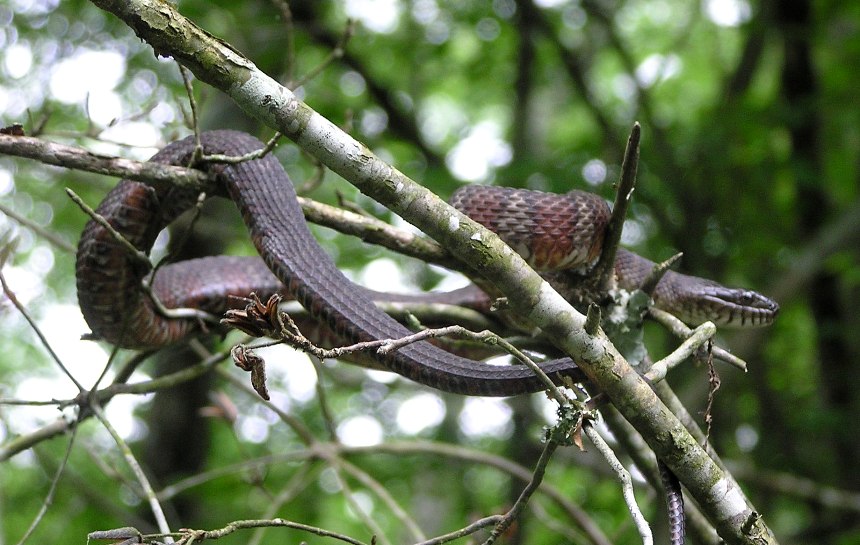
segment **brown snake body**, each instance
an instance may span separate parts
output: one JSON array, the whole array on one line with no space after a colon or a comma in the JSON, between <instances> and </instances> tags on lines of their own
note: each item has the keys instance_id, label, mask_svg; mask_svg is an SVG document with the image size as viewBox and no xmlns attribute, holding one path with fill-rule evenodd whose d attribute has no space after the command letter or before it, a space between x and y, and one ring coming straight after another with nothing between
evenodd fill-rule
<instances>
[{"instance_id":1,"label":"brown snake body","mask_svg":"<svg viewBox=\"0 0 860 545\"><path fill-rule=\"evenodd\" d=\"M166 308L195 308L217 314L225 312L228 296L246 297L250 292L269 293L280 290L280 283L317 319L327 324L338 336L351 342L399 338L413 333L375 307L369 292L352 284L336 267L309 232L291 182L279 162L272 156L236 164L206 164L202 168L216 175L220 186L215 190L232 198L241 212L261 259L214 257L167 265L158 270L150 288ZM200 328L197 320L165 318L142 287L152 268L137 259L101 225L91 220L83 232L78 249L76 271L80 307L95 336L126 348L154 348L177 342ZM385 368L430 387L461 394L504 396L539 391L545 386L524 366L496 366L455 356L426 342L418 342L379 357ZM154 187L124 179L106 197L96 211L139 250L148 253L159 231L198 200L198 191L167 185ZM720 311L705 318L728 324L741 320L746 325L770 324L778 309L775 303L753 292L727 289L713 282L670 272L659 284L654 299L676 302L691 293L699 302L717 298ZM576 267L599 254L603 228L599 218L607 205L598 197L575 192L548 205L556 208L555 222L547 237L558 239L567 237L586 259L565 254L561 259ZM212 131L201 135L204 154L242 155L260 149L263 144L249 135L233 131ZM626 251L615 264L621 286L632 290L654 264ZM190 137L164 147L151 160L186 166L194 150L194 140ZM535 236L534 215L518 207L514 219L509 221L514 235L501 234L511 246L521 250L524 231ZM542 368L553 381L561 383L564 377L580 382L586 378L569 358L541 363ZM534 264L550 261L556 251L539 245L525 252ZM478 211L467 210L478 222L492 224L500 206L492 205L486 217ZM503 202L527 201L540 193L504 194ZM689 319L700 321L697 309Z\"/></svg>"}]
</instances>

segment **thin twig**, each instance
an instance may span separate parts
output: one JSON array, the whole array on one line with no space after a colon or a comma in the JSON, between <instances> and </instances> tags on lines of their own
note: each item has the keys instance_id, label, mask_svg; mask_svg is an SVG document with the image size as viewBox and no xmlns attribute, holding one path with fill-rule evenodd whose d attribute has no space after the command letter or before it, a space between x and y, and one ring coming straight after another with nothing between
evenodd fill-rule
<instances>
[{"instance_id":1,"label":"thin twig","mask_svg":"<svg viewBox=\"0 0 860 545\"><path fill-rule=\"evenodd\" d=\"M500 524L505 517L501 515L495 515L482 518L461 529L415 544L418 545L440 545L472 534L484 528L491 526Z\"/></svg>"},{"instance_id":2,"label":"thin twig","mask_svg":"<svg viewBox=\"0 0 860 545\"><path fill-rule=\"evenodd\" d=\"M126 384L131 369L137 366L138 362L147 357L150 353L142 353L135 356L128 367L127 372L121 372L116 375L114 383L93 393L82 390L80 394L72 399L56 401L60 408L73 405L86 407L89 395L94 395L100 404L104 404L116 395L127 394L139 394L150 393L186 382L207 373L219 363L229 357L229 352L220 352L197 364L173 373L149 380L131 384ZM41 442L67 432L78 424L77 420L71 422L60 418L28 434L17 437L3 445L0 449L0 463L19 453L24 451ZM83 416L88 417L89 413Z\"/></svg>"},{"instance_id":3,"label":"thin twig","mask_svg":"<svg viewBox=\"0 0 860 545\"><path fill-rule=\"evenodd\" d=\"M188 101L191 111L191 124L190 128L194 131L198 149L200 148L199 131L199 126L196 100L194 97L193 85L191 81L191 75L187 68L177 61L177 63L182 79ZM194 158L192 158L192 165L194 162Z\"/></svg>"},{"instance_id":4,"label":"thin twig","mask_svg":"<svg viewBox=\"0 0 860 545\"><path fill-rule=\"evenodd\" d=\"M286 86L290 87L295 71L295 30L293 17L291 9L287 0L271 0L271 3L279 10L284 28L286 45L284 57L285 70L284 79L287 83Z\"/></svg>"},{"instance_id":5,"label":"thin twig","mask_svg":"<svg viewBox=\"0 0 860 545\"><path fill-rule=\"evenodd\" d=\"M117 242L123 246L130 255L140 266L145 267L147 271L152 269L152 265L147 254L137 248L120 233L101 215L88 205L70 188L66 188L67 195L94 221L106 230Z\"/></svg>"},{"instance_id":6,"label":"thin twig","mask_svg":"<svg viewBox=\"0 0 860 545\"><path fill-rule=\"evenodd\" d=\"M42 345L61 370L75 386L79 392L84 392L85 388L72 374L52 347L45 336L24 306L17 298L15 294L10 288L2 271L2 265L0 265L0 284L6 297L26 320L30 327L36 335Z\"/></svg>"},{"instance_id":7,"label":"thin twig","mask_svg":"<svg viewBox=\"0 0 860 545\"><path fill-rule=\"evenodd\" d=\"M134 474L144 493L146 499L149 503L153 516L160 531L165 534L172 533L156 494L149 481L130 449L128 445L122 438L104 414L94 395L91 399L90 407L101 423L113 438L130 468Z\"/></svg>"},{"instance_id":8,"label":"thin twig","mask_svg":"<svg viewBox=\"0 0 860 545\"><path fill-rule=\"evenodd\" d=\"M10 398L0 398L0 405L19 406L42 406L59 405L63 402L55 399L49 400L33 400Z\"/></svg>"},{"instance_id":9,"label":"thin twig","mask_svg":"<svg viewBox=\"0 0 860 545\"><path fill-rule=\"evenodd\" d=\"M417 539L423 539L423 534L407 513L385 489L381 484L364 471L342 459L337 455L337 451L316 440L312 433L296 418L280 409L268 400L263 400L267 407L271 410L297 434L302 441L315 452L318 457L329 463L336 472L339 482L350 505L368 526L379 538L388 543L387 539L381 529L360 507L353 499L353 495L348 484L340 475L340 471L344 470L374 492L403 523L412 530ZM219 374L247 394L255 398L260 399L253 390L225 369L219 369Z\"/></svg>"},{"instance_id":10,"label":"thin twig","mask_svg":"<svg viewBox=\"0 0 860 545\"><path fill-rule=\"evenodd\" d=\"M75 427L75 424L70 424L69 421L61 417L46 425L30 433L15 437L4 444L0 450L0 462L4 462L14 456L31 448L35 445L41 442L67 432L71 429Z\"/></svg>"},{"instance_id":11,"label":"thin twig","mask_svg":"<svg viewBox=\"0 0 860 545\"><path fill-rule=\"evenodd\" d=\"M697 352L700 348L711 340L716 333L716 328L712 322L705 322L696 328L689 337L670 354L658 361L654 363L645 375L650 381L656 381L664 379L670 369L675 367Z\"/></svg>"},{"instance_id":12,"label":"thin twig","mask_svg":"<svg viewBox=\"0 0 860 545\"><path fill-rule=\"evenodd\" d=\"M709 443L713 421L713 415L712 411L715 400L716 392L721 388L721 380L713 362L713 350L707 350L708 383L709 387L706 407L703 413L703 417L706 424L705 439L702 443L702 447L706 447ZM707 346L712 347L712 342Z\"/></svg>"},{"instance_id":13,"label":"thin twig","mask_svg":"<svg viewBox=\"0 0 860 545\"><path fill-rule=\"evenodd\" d=\"M40 236L61 250L71 253L75 252L76 248L71 244L57 235L30 219L16 212L4 204L0 203L0 211L20 224L32 230Z\"/></svg>"},{"instance_id":14,"label":"thin twig","mask_svg":"<svg viewBox=\"0 0 860 545\"><path fill-rule=\"evenodd\" d=\"M90 460L103 476L114 481L118 487L124 487L140 497L145 495L136 481L130 476L123 472L113 457L106 459L103 449L93 444L84 444L83 447Z\"/></svg>"},{"instance_id":15,"label":"thin twig","mask_svg":"<svg viewBox=\"0 0 860 545\"><path fill-rule=\"evenodd\" d=\"M229 351L221 351L195 364L172 373L136 383L122 383L116 382L102 389L95 392L96 397L101 405L116 395L127 394L139 394L152 393L164 389L174 387L204 375L212 370L229 357Z\"/></svg>"},{"instance_id":16,"label":"thin twig","mask_svg":"<svg viewBox=\"0 0 860 545\"><path fill-rule=\"evenodd\" d=\"M305 444L314 449L322 459L328 462L335 471L346 498L350 505L379 539L385 543L389 542L382 529L354 500L354 496L348 483L342 476L341 472L347 473L377 495L388 508L391 513L410 531L414 539L422 542L426 538L417 523L387 490L383 485L363 470L343 459L334 450L321 445L305 427L296 419L280 410L268 400L263 401L288 425L295 430ZM326 418L332 440L338 445L332 414L328 408L323 393L320 399L323 412ZM221 374L248 394L252 395L248 386L240 382L229 372L222 370ZM321 390L318 382L318 394Z\"/></svg>"},{"instance_id":17,"label":"thin twig","mask_svg":"<svg viewBox=\"0 0 860 545\"><path fill-rule=\"evenodd\" d=\"M394 497L383 484L362 469L339 456L335 457L335 453L330 453L327 461L332 462L332 458L337 465L337 468L347 473L375 494L382 502L394 517L403 524L415 540L422 541L426 539L425 533L421 530L417 522L399 502ZM379 536L385 535L383 534L376 534Z\"/></svg>"},{"instance_id":18,"label":"thin twig","mask_svg":"<svg viewBox=\"0 0 860 545\"><path fill-rule=\"evenodd\" d=\"M331 441L339 442L337 431L336 419L327 398L326 389L323 384L322 365L321 367L322 360L312 355L308 355L311 362L317 375L317 379L315 387L317 395L317 404L319 407L326 430Z\"/></svg>"},{"instance_id":19,"label":"thin twig","mask_svg":"<svg viewBox=\"0 0 860 545\"><path fill-rule=\"evenodd\" d=\"M317 159L312 156L305 154L306 157L313 167L313 175L306 180L298 187L296 189L297 195L304 195L311 192L320 186L324 179L325 174L327 170L325 166Z\"/></svg>"},{"instance_id":20,"label":"thin twig","mask_svg":"<svg viewBox=\"0 0 860 545\"><path fill-rule=\"evenodd\" d=\"M373 217L370 212L361 207L354 201L347 198L342 191L336 190L335 194L336 194L337 203L339 207L360 216L364 216L369 218Z\"/></svg>"},{"instance_id":21,"label":"thin twig","mask_svg":"<svg viewBox=\"0 0 860 545\"><path fill-rule=\"evenodd\" d=\"M333 538L354 545L368 545L363 542L342 534L316 527L290 521L280 518L264 520L242 520L234 521L220 529L206 531L202 530L190 530L177 534L171 534L175 537L180 537L183 543L190 545L194 542L212 539L219 539L240 530L265 527L282 527L300 530L320 536Z\"/></svg>"},{"instance_id":22,"label":"thin twig","mask_svg":"<svg viewBox=\"0 0 860 545\"><path fill-rule=\"evenodd\" d=\"M294 89L300 87L317 76L320 73L330 64L334 61L343 57L346 46L354 33L356 23L353 19L348 19L344 31L339 41L332 50L318 66L312 69L306 74L297 80L292 87Z\"/></svg>"},{"instance_id":23,"label":"thin twig","mask_svg":"<svg viewBox=\"0 0 860 545\"><path fill-rule=\"evenodd\" d=\"M650 297L653 296L654 291L660 281L665 275L681 258L683 254L680 252L675 254L666 260L655 265L643 281L639 288Z\"/></svg>"},{"instance_id":24,"label":"thin twig","mask_svg":"<svg viewBox=\"0 0 860 545\"><path fill-rule=\"evenodd\" d=\"M598 279L598 288L605 290L611 288L614 275L614 268L615 258L621 236L623 225L635 185L638 166L641 128L637 121L633 126L627 142L616 192L616 196L610 220L606 228L603 243L603 248L594 273Z\"/></svg>"},{"instance_id":25,"label":"thin twig","mask_svg":"<svg viewBox=\"0 0 860 545\"><path fill-rule=\"evenodd\" d=\"M671 353L659 361L651 365L645 376L649 380L655 384L664 380L670 370L684 362L688 358L693 355L716 334L716 328L712 322L705 322L689 334L684 341ZM591 410L609 403L608 397L601 392L593 396L588 402L588 406ZM650 361L647 357L642 361Z\"/></svg>"},{"instance_id":26,"label":"thin twig","mask_svg":"<svg viewBox=\"0 0 860 545\"><path fill-rule=\"evenodd\" d=\"M679 338L686 339L693 333L692 329L670 313L652 306L647 310L650 317L665 327L672 333ZM747 363L742 359L715 344L712 348L714 358L721 360L745 372L747 371Z\"/></svg>"},{"instance_id":27,"label":"thin twig","mask_svg":"<svg viewBox=\"0 0 860 545\"><path fill-rule=\"evenodd\" d=\"M311 486L318 479L323 467L319 465L305 464L296 470L282 490L274 497L267 507L264 517L266 519L274 518L284 505L294 499ZM258 528L252 535L250 539L246 541L246 545L260 545L265 536L266 528ZM163 499L164 489L159 494Z\"/></svg>"},{"instance_id":28,"label":"thin twig","mask_svg":"<svg viewBox=\"0 0 860 545\"><path fill-rule=\"evenodd\" d=\"M642 437L620 414L616 409L610 407L602 412L606 423L613 435L631 458L633 462L643 475L653 490L661 490L662 484L656 459L652 450L646 443ZM688 502L685 508L685 512L688 524L688 529L698 544L716 545L723 542L717 538L716 532L694 503ZM656 384L655 389L668 389L668 385L665 381Z\"/></svg>"},{"instance_id":29,"label":"thin twig","mask_svg":"<svg viewBox=\"0 0 860 545\"><path fill-rule=\"evenodd\" d=\"M70 435L66 450L62 460L54 475L47 495L34 519L22 537L17 543L17 545L23 545L36 529L38 525L53 503L59 481L66 468L77 434L77 428L75 425Z\"/></svg>"},{"instance_id":30,"label":"thin twig","mask_svg":"<svg viewBox=\"0 0 860 545\"><path fill-rule=\"evenodd\" d=\"M237 156L218 154L205 155L201 157L201 161L228 164L237 164L261 158L270 153L276 146L279 140L282 136L281 132L276 132L267 142L263 148Z\"/></svg>"},{"instance_id":31,"label":"thin twig","mask_svg":"<svg viewBox=\"0 0 860 545\"><path fill-rule=\"evenodd\" d=\"M373 542L381 542L382 545L392 545L391 541L378 521L374 519L371 515L357 500L356 495L349 483L344 477L341 471L342 467L340 458L335 459L333 465L337 481L341 488L342 494L348 506L356 516L373 533ZM329 459L330 463L334 460Z\"/></svg>"},{"instance_id":32,"label":"thin twig","mask_svg":"<svg viewBox=\"0 0 860 545\"><path fill-rule=\"evenodd\" d=\"M348 481L343 474L347 463L338 456L332 454L326 456L326 460L330 463L348 505L372 532L377 539L384 545L391 545L390 540L380 525L370 515L357 500L354 492ZM421 540L426 538L414 522L379 482L374 479L368 474L349 463L351 471L347 471L373 491L384 501L390 500L389 507L393 506L396 513L407 521L407 526L417 532L416 537ZM339 442L337 435L334 414L327 401L327 397L320 372L320 359L310 356L318 377L316 388L318 401L330 439L335 443Z\"/></svg>"},{"instance_id":33,"label":"thin twig","mask_svg":"<svg viewBox=\"0 0 860 545\"><path fill-rule=\"evenodd\" d=\"M622 494L626 503L635 525L642 539L644 545L653 545L653 536L647 521L638 506L633 491L632 480L630 474L616 456L612 450L590 423L583 424L583 430L613 470L622 486Z\"/></svg>"},{"instance_id":34,"label":"thin twig","mask_svg":"<svg viewBox=\"0 0 860 545\"><path fill-rule=\"evenodd\" d=\"M518 517L542 482L548 464L553 454L563 441L567 441L573 425L572 421L562 417L553 429L549 431L544 447L532 473L532 477L524 488L515 502L510 509L494 527L489 537L484 541L483 545L492 545L510 526Z\"/></svg>"},{"instance_id":35,"label":"thin twig","mask_svg":"<svg viewBox=\"0 0 860 545\"><path fill-rule=\"evenodd\" d=\"M31 130L31 135L38 136L42 134L51 116L52 112L50 105L47 105L42 108L42 113L41 117L37 122L33 118L32 112L28 107L27 111L28 119Z\"/></svg>"},{"instance_id":36,"label":"thin twig","mask_svg":"<svg viewBox=\"0 0 860 545\"><path fill-rule=\"evenodd\" d=\"M543 383L560 405L565 405L568 401L558 388L534 361L506 340L491 331L474 332L457 325L440 328L426 329L398 339L382 339L357 343L348 346L331 349L324 349L317 346L299 332L289 315L279 312L280 318L286 322L283 327L273 332L275 336L304 351L320 359L334 359L354 353L375 350L381 355L385 355L393 351L413 343L437 337L458 337L499 347L530 368Z\"/></svg>"},{"instance_id":37,"label":"thin twig","mask_svg":"<svg viewBox=\"0 0 860 545\"><path fill-rule=\"evenodd\" d=\"M351 353L373 349L384 354L412 343L434 337L455 335L485 342L500 346L522 361L531 366L538 375L542 375L546 382L550 384L558 402L562 405L566 405L567 401L561 393L537 365L513 346L489 331L475 333L458 326L423 331L398 339L387 339L358 343L348 346L327 350L316 346L299 332L289 315L277 312L276 317L281 326L277 329L274 324L264 327L277 338L281 338L320 359L336 358ZM502 526L510 524L518 515L540 481L543 471L551 453L557 446L558 440L555 433L548 443L557 443L550 450L545 450L546 456L542 458L535 472L535 479L523 492L521 499L511 510L497 528L499 535L505 530ZM270 313L277 301L270 300L264 307L260 302L259 309L268 309ZM246 317L251 305L243 313ZM338 460L337 465L343 465ZM346 487L345 481L342 486Z\"/></svg>"}]
</instances>

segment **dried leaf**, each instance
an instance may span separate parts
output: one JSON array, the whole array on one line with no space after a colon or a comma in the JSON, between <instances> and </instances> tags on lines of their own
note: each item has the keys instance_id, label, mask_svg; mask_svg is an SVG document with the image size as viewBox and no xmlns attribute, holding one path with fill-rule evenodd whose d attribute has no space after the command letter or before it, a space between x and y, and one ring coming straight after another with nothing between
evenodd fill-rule
<instances>
[{"instance_id":1,"label":"dried leaf","mask_svg":"<svg viewBox=\"0 0 860 545\"><path fill-rule=\"evenodd\" d=\"M25 132L22 125L18 123L13 124L2 128L0 128L0 134L8 135L13 136L25 136Z\"/></svg>"}]
</instances>

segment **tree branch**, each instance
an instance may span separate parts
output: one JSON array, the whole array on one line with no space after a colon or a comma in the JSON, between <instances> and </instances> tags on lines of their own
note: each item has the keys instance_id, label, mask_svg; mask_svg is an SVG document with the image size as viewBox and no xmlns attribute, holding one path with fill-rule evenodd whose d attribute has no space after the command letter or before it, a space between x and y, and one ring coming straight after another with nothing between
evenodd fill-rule
<instances>
[{"instance_id":1,"label":"tree branch","mask_svg":"<svg viewBox=\"0 0 860 545\"><path fill-rule=\"evenodd\" d=\"M152 162L142 162L94 153L80 148L52 142L33 137L4 135L0 134L0 153L34 159L48 164L102 174L123 177L153 184L158 183L168 183L182 187L204 188L210 183L207 175L201 171Z\"/></svg>"}]
</instances>

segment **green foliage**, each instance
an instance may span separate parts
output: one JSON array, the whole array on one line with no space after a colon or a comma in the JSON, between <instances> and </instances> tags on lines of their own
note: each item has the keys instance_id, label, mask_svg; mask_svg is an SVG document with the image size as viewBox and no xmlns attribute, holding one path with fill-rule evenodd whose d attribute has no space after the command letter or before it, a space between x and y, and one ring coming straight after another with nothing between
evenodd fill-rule
<instances>
[{"instance_id":1,"label":"green foliage","mask_svg":"<svg viewBox=\"0 0 860 545\"><path fill-rule=\"evenodd\" d=\"M683 250L685 271L773 294L783 307L775 328L754 334L726 334L719 340L750 362L748 375L722 366L711 438L718 451L752 469L735 474L784 543L853 544L860 522L856 505L828 503L821 486L860 490L860 440L855 428L860 409L856 303L860 302L857 230L860 110L856 106L860 11L855 3L798 3L812 11L805 17L779 2L584 2L537 8L530 1L394 2L400 15L386 33L373 30L384 14L359 21L341 59L328 58L348 28L347 2L291 2L293 21L286 22L273 2L184 0L179 11L244 53L274 78L295 81L312 74L297 91L311 106L412 177L445 197L467 179L455 166L465 141L485 144L464 153L479 163L469 180L563 192L584 187L611 199L627 133L635 120L644 127L639 180L630 222L638 251L657 260ZM143 160L164 143L187 133L190 111L176 64L159 58L120 21L83 0L58 2L13 1L0 7L0 127L19 121L29 134ZM366 482L309 452L298 433L231 383L219 378L210 389L216 416L204 421L210 433L199 472L225 470L167 500L172 527L217 528L233 520L276 516L348 534L369 543L371 531L349 502L352 493L393 543L419 541ZM501 469L469 457L495 453L531 469L539 452L544 408L511 400L515 416L488 413L506 425L482 437L468 436L458 422L465 402L443 395L444 417L416 437L462 446L462 457L432 451L352 453L343 458L372 476L431 537L509 508L525 484ZM93 418L82 424L56 493L30 542L83 541L90 531L130 525L154 532L149 509L117 448ZM20 244L4 274L39 324L49 324L61 358L91 387L107 356L71 340L83 332L80 318L66 318L76 307L73 254L48 243L41 233L0 216L0 232L14 231ZM6 206L73 245L86 219L61 189L67 186L95 205L115 180L0 155L0 200ZM358 416L375 421L385 442L415 442L397 423L403 401L426 390L401 380L384 383L339 364L321 368L335 428ZM61 434L0 464L0 542L16 542L39 512L70 438ZM616 481L589 455L566 449L551 462L546 482L584 510L617 543L636 542ZM0 398L49 399L53 382L76 394L20 315L4 302L0 323ZM320 399L297 385L311 368L299 355L270 360L270 386L277 404L321 442L331 441ZM113 54L122 61L117 81L100 95L63 102L54 87L79 85L75 72L52 84L61 65L86 51ZM357 274L378 257L392 258L420 288L431 288L440 276L425 266L320 228L314 231L342 269ZM509 541L548 544L576 539L554 528L553 522L589 543L559 506L539 494ZM194 82L200 124L205 128L242 128L267 139L273 132L248 119L215 90ZM124 431L138 459L144 459L154 427L151 397L108 414L129 425ZM0 404L0 445L33 432L62 413ZM234 253L253 253L236 216L226 213L200 223ZM706 404L705 370L694 366L669 377L696 416ZM335 204L338 192L388 221L392 217L328 172L310 197ZM276 152L298 186L317 175L316 165L291 143L282 142ZM737 4L750 10L750 17L733 26L716 25L705 8L712 4ZM661 500L642 482L635 483L649 520L662 520ZM760 468L811 480L813 494L804 496ZM657 358L673 348L675 340L649 327L647 344ZM323 539L282 529L268 529L262 539L319 542ZM118 102L117 119L95 119L89 100ZM595 184L585 183L583 171L597 160L607 171ZM25 50L32 56L26 72L16 74L13 54ZM191 474L176 474L155 488L180 483ZM842 223L850 226L829 239L822 235ZM234 416L217 401L221 395L236 407ZM752 429L754 440L740 445L737 437ZM807 269L801 256L822 251ZM247 531L224 539L248 541Z\"/></svg>"}]
</instances>

